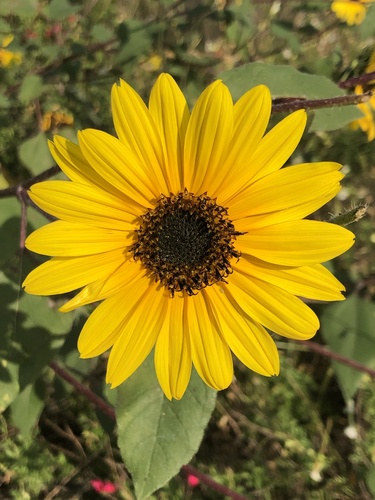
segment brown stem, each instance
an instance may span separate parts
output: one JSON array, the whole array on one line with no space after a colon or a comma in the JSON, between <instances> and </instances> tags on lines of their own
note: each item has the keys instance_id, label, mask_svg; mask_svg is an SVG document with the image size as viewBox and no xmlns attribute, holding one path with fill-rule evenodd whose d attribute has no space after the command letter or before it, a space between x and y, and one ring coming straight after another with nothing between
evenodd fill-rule
<instances>
[{"instance_id":1,"label":"brown stem","mask_svg":"<svg viewBox=\"0 0 375 500\"><path fill-rule=\"evenodd\" d=\"M208 476L199 471L190 465L186 465L181 468L185 473L193 475L197 477L201 481L216 491L233 499L234 500L249 500L249 497L245 497L235 492L227 487L220 484L215 481Z\"/></svg>"},{"instance_id":2,"label":"brown stem","mask_svg":"<svg viewBox=\"0 0 375 500\"><path fill-rule=\"evenodd\" d=\"M21 250L24 250L27 231L27 205L24 199L24 190L21 185L17 187L19 188L16 193L19 201L20 201L21 207L20 233L20 241L19 245Z\"/></svg>"},{"instance_id":3,"label":"brown stem","mask_svg":"<svg viewBox=\"0 0 375 500\"><path fill-rule=\"evenodd\" d=\"M354 94L323 99L315 99L311 100L297 97L295 98L280 98L273 101L272 112L274 113L290 111L294 111L300 109L317 109L351 105L356 105L361 103L368 102L373 94L370 91L363 94Z\"/></svg>"},{"instance_id":4,"label":"brown stem","mask_svg":"<svg viewBox=\"0 0 375 500\"><path fill-rule=\"evenodd\" d=\"M114 409L92 391L76 379L56 363L52 361L49 366L62 378L75 388L79 393L83 395L92 403L104 413L114 420L116 419L115 413Z\"/></svg>"},{"instance_id":5,"label":"brown stem","mask_svg":"<svg viewBox=\"0 0 375 500\"><path fill-rule=\"evenodd\" d=\"M341 82L338 83L338 86L343 89L355 87L356 85L360 85L364 84L369 83L373 80L375 80L375 71L371 72L369 72L359 76L350 78L345 81Z\"/></svg>"},{"instance_id":6,"label":"brown stem","mask_svg":"<svg viewBox=\"0 0 375 500\"><path fill-rule=\"evenodd\" d=\"M14 196L18 196L19 190L26 190L35 183L43 181L55 175L61 171L58 166L54 166L35 176L21 184L16 185L0 190L0 198L4 198Z\"/></svg>"},{"instance_id":7,"label":"brown stem","mask_svg":"<svg viewBox=\"0 0 375 500\"><path fill-rule=\"evenodd\" d=\"M299 341L300 344L307 346L309 350L313 351L321 355L328 357L333 360L337 361L356 370L360 371L369 375L373 378L375 378L375 370L367 367L364 365L356 361L334 352L323 346L315 342L311 341Z\"/></svg>"}]
</instances>

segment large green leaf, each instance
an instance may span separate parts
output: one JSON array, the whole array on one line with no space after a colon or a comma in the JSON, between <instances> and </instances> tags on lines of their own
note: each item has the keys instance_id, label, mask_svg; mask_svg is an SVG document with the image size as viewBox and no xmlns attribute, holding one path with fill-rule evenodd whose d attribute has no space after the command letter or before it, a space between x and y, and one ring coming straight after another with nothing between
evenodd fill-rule
<instances>
[{"instance_id":1,"label":"large green leaf","mask_svg":"<svg viewBox=\"0 0 375 500\"><path fill-rule=\"evenodd\" d=\"M286 65L273 65L258 62L247 64L232 70L225 71L218 75L228 86L234 99L238 100L245 92L256 85L263 84L268 86L273 97L301 97L309 99L322 99L346 95L344 91L327 78L323 76L306 74ZM350 122L362 116L357 106L346 106L313 110L314 116L311 127L312 131L323 130L328 131L338 129Z\"/></svg>"},{"instance_id":2,"label":"large green leaf","mask_svg":"<svg viewBox=\"0 0 375 500\"><path fill-rule=\"evenodd\" d=\"M164 485L180 470L181 466L189 462L199 446L206 426L214 407L216 398L216 392L208 388L195 372L193 374L188 389L180 401L169 401L164 395L156 379L152 354L150 355L132 377L119 388L116 409L118 428L118 442L125 464L132 475L138 500L145 498Z\"/></svg>"},{"instance_id":3,"label":"large green leaf","mask_svg":"<svg viewBox=\"0 0 375 500\"><path fill-rule=\"evenodd\" d=\"M55 304L47 298L24 294L20 289L23 278L24 272L36 266L38 260L31 259L29 254L24 252L20 248L20 204L16 198L0 199L0 307L1 329L0 358L0 410L3 411L16 397L18 392L35 381L60 348L65 340L66 333L71 329L73 318L72 314L63 314L57 311ZM28 224L28 233L33 228L40 225L46 220L37 213L31 209L29 213L31 224Z\"/></svg>"},{"instance_id":4,"label":"large green leaf","mask_svg":"<svg viewBox=\"0 0 375 500\"><path fill-rule=\"evenodd\" d=\"M338 353L350 359L356 360L366 366L371 367L375 365L375 303L370 302L352 294L346 301L336 303L326 307L321 319L321 331L325 341L333 351ZM348 400L353 397L359 386L363 377L363 373L340 363L334 362L333 364L338 380L341 389L345 399Z\"/></svg>"}]
</instances>

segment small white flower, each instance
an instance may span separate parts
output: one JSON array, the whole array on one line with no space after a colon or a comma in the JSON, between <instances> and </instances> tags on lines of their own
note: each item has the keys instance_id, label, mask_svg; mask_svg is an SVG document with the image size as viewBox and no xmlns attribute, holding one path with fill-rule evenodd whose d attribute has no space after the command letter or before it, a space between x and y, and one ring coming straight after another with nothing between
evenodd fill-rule
<instances>
[{"instance_id":1,"label":"small white flower","mask_svg":"<svg viewBox=\"0 0 375 500\"><path fill-rule=\"evenodd\" d=\"M356 427L352 425L349 425L349 426L345 428L344 433L349 439L354 440L358 438L358 432Z\"/></svg>"}]
</instances>

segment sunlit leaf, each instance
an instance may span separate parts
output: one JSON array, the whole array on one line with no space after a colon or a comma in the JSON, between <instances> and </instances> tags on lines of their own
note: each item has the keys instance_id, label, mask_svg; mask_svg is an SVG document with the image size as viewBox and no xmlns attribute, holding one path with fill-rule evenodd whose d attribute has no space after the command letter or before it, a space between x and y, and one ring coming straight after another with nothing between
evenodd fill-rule
<instances>
[{"instance_id":1,"label":"sunlit leaf","mask_svg":"<svg viewBox=\"0 0 375 500\"><path fill-rule=\"evenodd\" d=\"M0 15L7 15L12 14L18 16L32 16L37 14L38 8L39 0L0 0Z\"/></svg>"},{"instance_id":2,"label":"sunlit leaf","mask_svg":"<svg viewBox=\"0 0 375 500\"><path fill-rule=\"evenodd\" d=\"M301 97L309 99L324 99L346 95L346 93L326 77L322 76L303 73L289 66L281 65L274 65L256 62L247 64L232 70L225 71L218 75L228 86L235 101L248 90L257 85L264 84L268 86L273 97ZM342 106L311 111L314 116L310 130L334 130L342 127L361 116L359 109L355 106Z\"/></svg>"},{"instance_id":3,"label":"sunlit leaf","mask_svg":"<svg viewBox=\"0 0 375 500\"><path fill-rule=\"evenodd\" d=\"M28 167L33 175L37 175L52 166L54 162L48 148L46 135L42 132L37 135L25 141L20 145L19 152L20 159L26 167Z\"/></svg>"},{"instance_id":4,"label":"sunlit leaf","mask_svg":"<svg viewBox=\"0 0 375 500\"><path fill-rule=\"evenodd\" d=\"M43 90L43 81L41 77L37 75L27 75L23 80L19 92L18 96L21 102L25 104L29 103L32 100L38 98L41 94Z\"/></svg>"},{"instance_id":5,"label":"sunlit leaf","mask_svg":"<svg viewBox=\"0 0 375 500\"><path fill-rule=\"evenodd\" d=\"M162 392L155 375L153 358L151 354L132 377L119 388L116 409L118 428L118 442L125 464L131 473L134 482L137 499L142 500L169 481L180 470L181 466L189 462L198 449L206 426L213 410L216 398L216 392L208 388L194 372L186 393L180 401L169 401Z\"/></svg>"},{"instance_id":6,"label":"sunlit leaf","mask_svg":"<svg viewBox=\"0 0 375 500\"><path fill-rule=\"evenodd\" d=\"M75 14L82 8L78 5L73 5L67 0L52 0L46 8L45 10L48 18L58 21Z\"/></svg>"}]
</instances>

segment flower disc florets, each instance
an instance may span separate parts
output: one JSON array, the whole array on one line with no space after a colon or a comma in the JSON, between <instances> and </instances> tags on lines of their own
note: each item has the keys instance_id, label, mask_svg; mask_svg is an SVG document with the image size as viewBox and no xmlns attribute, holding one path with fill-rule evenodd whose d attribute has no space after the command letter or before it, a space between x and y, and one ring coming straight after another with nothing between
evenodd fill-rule
<instances>
[{"instance_id":1,"label":"flower disc florets","mask_svg":"<svg viewBox=\"0 0 375 500\"><path fill-rule=\"evenodd\" d=\"M186 190L177 194L167 197L163 195L159 198L154 209L150 210L142 216L142 221L137 232L137 241L132 245L131 250L135 259L140 259L148 271L169 290L172 297L176 291L186 291L188 295L192 295L203 288L225 279L232 271L230 262L232 258L239 258L240 254L234 247L234 239L241 233L236 232L233 224L228 218L227 209L217 204L215 200L206 195L196 196Z\"/></svg>"}]
</instances>

